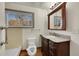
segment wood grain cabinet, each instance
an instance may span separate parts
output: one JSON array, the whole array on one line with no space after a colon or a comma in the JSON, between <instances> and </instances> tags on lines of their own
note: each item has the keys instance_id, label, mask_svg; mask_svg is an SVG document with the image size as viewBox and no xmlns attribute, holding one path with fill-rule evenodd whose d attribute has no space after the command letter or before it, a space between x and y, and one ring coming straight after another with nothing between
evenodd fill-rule
<instances>
[{"instance_id":1,"label":"wood grain cabinet","mask_svg":"<svg viewBox=\"0 0 79 59\"><path fill-rule=\"evenodd\" d=\"M54 45L54 41L53 43L50 39L48 43L49 43L49 56L53 56L57 55L56 52L57 52L56 49L57 49L55 43Z\"/></svg>"},{"instance_id":2,"label":"wood grain cabinet","mask_svg":"<svg viewBox=\"0 0 79 59\"><path fill-rule=\"evenodd\" d=\"M52 55L55 56L69 56L70 54L70 47L69 49L70 45L70 42L69 41L57 43L50 40L49 41L49 55L52 56Z\"/></svg>"},{"instance_id":3,"label":"wood grain cabinet","mask_svg":"<svg viewBox=\"0 0 79 59\"><path fill-rule=\"evenodd\" d=\"M41 34L41 40L42 38L41 42L42 40L42 52L44 56L69 56L70 54L70 41L61 42L57 43L50 40L46 38L44 38Z\"/></svg>"},{"instance_id":4,"label":"wood grain cabinet","mask_svg":"<svg viewBox=\"0 0 79 59\"><path fill-rule=\"evenodd\" d=\"M48 44L49 40L45 38L42 36L41 35L42 41L41 39L42 43L41 46L42 44L42 50L41 48L42 52L43 57L44 56L48 56L49 54L49 45L48 47L49 43Z\"/></svg>"}]
</instances>

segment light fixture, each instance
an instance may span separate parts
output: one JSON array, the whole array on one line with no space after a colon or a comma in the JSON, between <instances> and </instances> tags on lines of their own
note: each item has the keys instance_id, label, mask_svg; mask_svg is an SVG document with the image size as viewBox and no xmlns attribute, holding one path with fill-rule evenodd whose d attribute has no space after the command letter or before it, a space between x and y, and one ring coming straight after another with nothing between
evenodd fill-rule
<instances>
[{"instance_id":1,"label":"light fixture","mask_svg":"<svg viewBox=\"0 0 79 59\"><path fill-rule=\"evenodd\" d=\"M58 2L51 2L50 5L50 7L48 8L52 9L55 4L56 3Z\"/></svg>"},{"instance_id":2,"label":"light fixture","mask_svg":"<svg viewBox=\"0 0 79 59\"><path fill-rule=\"evenodd\" d=\"M61 2L51 2L50 7L51 10L58 6Z\"/></svg>"}]
</instances>

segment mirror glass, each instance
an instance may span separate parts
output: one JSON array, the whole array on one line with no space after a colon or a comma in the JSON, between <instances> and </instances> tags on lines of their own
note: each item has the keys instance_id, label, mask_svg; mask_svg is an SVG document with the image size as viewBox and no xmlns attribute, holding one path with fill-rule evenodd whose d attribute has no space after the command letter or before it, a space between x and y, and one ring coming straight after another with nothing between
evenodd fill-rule
<instances>
[{"instance_id":1,"label":"mirror glass","mask_svg":"<svg viewBox=\"0 0 79 59\"><path fill-rule=\"evenodd\" d=\"M50 28L53 29L61 29L62 27L62 10L61 9L55 13L54 14L50 16Z\"/></svg>"}]
</instances>

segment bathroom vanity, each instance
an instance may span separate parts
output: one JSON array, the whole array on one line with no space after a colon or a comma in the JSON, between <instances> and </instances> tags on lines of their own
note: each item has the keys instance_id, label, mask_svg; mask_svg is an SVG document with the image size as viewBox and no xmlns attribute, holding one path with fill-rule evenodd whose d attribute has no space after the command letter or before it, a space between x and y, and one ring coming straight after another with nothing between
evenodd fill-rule
<instances>
[{"instance_id":1,"label":"bathroom vanity","mask_svg":"<svg viewBox=\"0 0 79 59\"><path fill-rule=\"evenodd\" d=\"M41 35L41 37L42 41L41 39L42 43L41 46L42 44L42 52L44 56L69 56L70 54L70 37L66 35L61 35L61 33L57 34L59 33L56 34L55 32L54 35L51 33L53 35L48 35L44 34L46 35ZM66 2L62 2L64 3L61 3L54 8L53 7L52 5L53 10L52 8L52 12L49 13L48 16L48 30L66 30ZM55 5L56 5L56 4L55 3Z\"/></svg>"},{"instance_id":2,"label":"bathroom vanity","mask_svg":"<svg viewBox=\"0 0 79 59\"><path fill-rule=\"evenodd\" d=\"M64 39L62 38L49 35L40 35L41 37L42 45L41 43L42 47L42 52L43 56L69 56L70 54L70 40L65 38Z\"/></svg>"}]
</instances>

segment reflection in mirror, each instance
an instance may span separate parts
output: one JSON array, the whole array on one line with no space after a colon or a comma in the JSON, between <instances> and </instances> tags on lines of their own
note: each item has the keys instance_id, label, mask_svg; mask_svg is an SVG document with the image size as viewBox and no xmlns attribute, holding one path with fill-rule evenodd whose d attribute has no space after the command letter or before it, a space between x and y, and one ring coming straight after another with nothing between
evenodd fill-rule
<instances>
[{"instance_id":1,"label":"reflection in mirror","mask_svg":"<svg viewBox=\"0 0 79 59\"><path fill-rule=\"evenodd\" d=\"M62 27L62 13L61 15L62 11L63 10L60 10L58 11L52 15L50 17L50 28L53 29L61 29Z\"/></svg>"}]
</instances>

